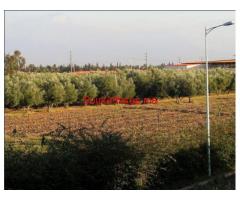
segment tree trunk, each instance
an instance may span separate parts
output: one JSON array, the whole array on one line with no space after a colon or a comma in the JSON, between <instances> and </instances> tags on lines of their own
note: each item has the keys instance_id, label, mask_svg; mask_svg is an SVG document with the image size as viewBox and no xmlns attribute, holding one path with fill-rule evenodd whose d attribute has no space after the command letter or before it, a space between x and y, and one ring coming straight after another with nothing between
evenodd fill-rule
<instances>
[{"instance_id":1,"label":"tree trunk","mask_svg":"<svg viewBox=\"0 0 240 200\"><path fill-rule=\"evenodd\" d=\"M179 97L176 97L176 103L179 104L180 102Z\"/></svg>"}]
</instances>

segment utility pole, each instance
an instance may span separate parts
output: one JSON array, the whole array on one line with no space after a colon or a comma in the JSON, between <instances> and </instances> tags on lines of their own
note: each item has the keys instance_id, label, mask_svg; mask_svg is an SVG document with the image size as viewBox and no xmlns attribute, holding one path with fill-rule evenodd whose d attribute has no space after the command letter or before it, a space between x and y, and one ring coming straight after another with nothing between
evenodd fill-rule
<instances>
[{"instance_id":1,"label":"utility pole","mask_svg":"<svg viewBox=\"0 0 240 200\"><path fill-rule=\"evenodd\" d=\"M178 63L181 64L181 59L182 58L178 57Z\"/></svg>"},{"instance_id":2,"label":"utility pole","mask_svg":"<svg viewBox=\"0 0 240 200\"><path fill-rule=\"evenodd\" d=\"M70 64L71 72L73 72L72 57L72 51L70 49Z\"/></svg>"},{"instance_id":3,"label":"utility pole","mask_svg":"<svg viewBox=\"0 0 240 200\"><path fill-rule=\"evenodd\" d=\"M147 58L148 60L148 55L146 50L145 57L145 64L147 69L148 67L148 63L146 62L148 62Z\"/></svg>"}]
</instances>

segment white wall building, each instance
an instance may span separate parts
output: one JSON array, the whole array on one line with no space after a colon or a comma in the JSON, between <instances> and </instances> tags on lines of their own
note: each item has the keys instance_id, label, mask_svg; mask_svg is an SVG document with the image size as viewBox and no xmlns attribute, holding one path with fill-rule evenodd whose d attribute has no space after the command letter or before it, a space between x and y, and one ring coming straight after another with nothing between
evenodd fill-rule
<instances>
[{"instance_id":1,"label":"white wall building","mask_svg":"<svg viewBox=\"0 0 240 200\"><path fill-rule=\"evenodd\" d=\"M196 61L194 62L188 62L172 65L167 66L164 68L168 69L185 70L190 69L194 69L205 68L205 61ZM209 61L209 68L219 67L230 68L235 68L235 59L232 59L228 60L223 60Z\"/></svg>"}]
</instances>

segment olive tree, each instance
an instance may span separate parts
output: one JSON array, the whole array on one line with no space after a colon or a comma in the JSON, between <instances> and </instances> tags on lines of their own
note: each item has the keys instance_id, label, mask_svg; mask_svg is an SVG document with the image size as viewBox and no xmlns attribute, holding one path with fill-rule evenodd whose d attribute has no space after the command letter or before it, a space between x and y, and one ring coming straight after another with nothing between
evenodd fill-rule
<instances>
[{"instance_id":1,"label":"olive tree","mask_svg":"<svg viewBox=\"0 0 240 200\"><path fill-rule=\"evenodd\" d=\"M126 74L124 73L119 72L117 77L117 75L116 75L118 86L119 84L120 90L120 96L124 98L130 98L134 97L136 93L135 90L135 86L134 82L132 78L127 78Z\"/></svg>"},{"instance_id":2,"label":"olive tree","mask_svg":"<svg viewBox=\"0 0 240 200\"><path fill-rule=\"evenodd\" d=\"M151 81L149 81L150 88L149 88L147 96L151 96L154 97L163 98L167 96L168 96L166 90L166 75L165 71L161 70L153 70L152 68L151 73Z\"/></svg>"},{"instance_id":3,"label":"olive tree","mask_svg":"<svg viewBox=\"0 0 240 200\"><path fill-rule=\"evenodd\" d=\"M229 83L226 88L226 90L229 94L230 91L234 91L235 89L235 74L231 74L231 78Z\"/></svg>"},{"instance_id":4,"label":"olive tree","mask_svg":"<svg viewBox=\"0 0 240 200\"><path fill-rule=\"evenodd\" d=\"M84 77L72 77L72 80L71 80L77 91L77 99L80 103L81 102L83 101L83 97L86 96L93 98L97 96L97 88L88 78Z\"/></svg>"},{"instance_id":5,"label":"olive tree","mask_svg":"<svg viewBox=\"0 0 240 200\"><path fill-rule=\"evenodd\" d=\"M134 72L136 73L131 73L129 77L131 77L133 80L135 86L136 96L140 97L141 98L147 97L149 94L150 84L149 84L151 80L151 75L146 73L147 72Z\"/></svg>"},{"instance_id":6,"label":"olive tree","mask_svg":"<svg viewBox=\"0 0 240 200\"><path fill-rule=\"evenodd\" d=\"M194 76L193 75L188 73L188 74L185 75L182 82L181 89L181 96L188 97L189 99L189 103L193 101L192 100L191 97L195 95L196 95L196 88L194 80Z\"/></svg>"},{"instance_id":7,"label":"olive tree","mask_svg":"<svg viewBox=\"0 0 240 200\"><path fill-rule=\"evenodd\" d=\"M43 86L44 93L43 97L45 101L45 102L48 106L48 108L49 108L54 105L58 105L62 103L64 103L65 97L65 91L63 86L60 82L59 80L55 79L49 79L44 82L42 88Z\"/></svg>"},{"instance_id":8,"label":"olive tree","mask_svg":"<svg viewBox=\"0 0 240 200\"><path fill-rule=\"evenodd\" d=\"M65 81L63 85L64 85L65 95L64 101L67 105L72 103L76 102L78 98L78 94L76 89L74 85L75 84L73 84L69 81Z\"/></svg>"},{"instance_id":9,"label":"olive tree","mask_svg":"<svg viewBox=\"0 0 240 200\"><path fill-rule=\"evenodd\" d=\"M109 97L120 96L121 94L121 89L118 83L116 76L112 75L109 75L105 76L100 76L95 78L94 83L98 89L98 96L101 97Z\"/></svg>"},{"instance_id":10,"label":"olive tree","mask_svg":"<svg viewBox=\"0 0 240 200\"><path fill-rule=\"evenodd\" d=\"M24 106L28 108L32 106L36 106L42 104L43 102L43 92L41 90L33 81L25 79L22 79L20 83L20 87L22 95L21 101L20 102L21 106Z\"/></svg>"},{"instance_id":11,"label":"olive tree","mask_svg":"<svg viewBox=\"0 0 240 200\"><path fill-rule=\"evenodd\" d=\"M177 91L178 87L177 89L176 79L176 75L172 73L169 73L166 78L165 86L165 90L168 96L174 98L176 98L177 104L179 101L177 94Z\"/></svg>"},{"instance_id":12,"label":"olive tree","mask_svg":"<svg viewBox=\"0 0 240 200\"><path fill-rule=\"evenodd\" d=\"M21 91L19 78L16 76L11 77L9 76L5 76L5 81L4 94L5 92L4 99L6 108L7 107L14 108L20 106L20 102L22 97L22 95Z\"/></svg>"},{"instance_id":13,"label":"olive tree","mask_svg":"<svg viewBox=\"0 0 240 200\"><path fill-rule=\"evenodd\" d=\"M65 74L58 74L58 78L62 85L63 85L65 93L64 102L64 103L67 107L68 105L73 103L77 101L78 97L78 94L74 84L71 81L71 77L69 75Z\"/></svg>"}]
</instances>

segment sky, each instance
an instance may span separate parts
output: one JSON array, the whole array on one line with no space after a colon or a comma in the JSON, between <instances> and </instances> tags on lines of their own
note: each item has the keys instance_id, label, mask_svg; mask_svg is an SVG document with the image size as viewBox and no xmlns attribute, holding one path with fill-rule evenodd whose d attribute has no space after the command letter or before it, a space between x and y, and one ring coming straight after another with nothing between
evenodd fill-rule
<instances>
[{"instance_id":1,"label":"sky","mask_svg":"<svg viewBox=\"0 0 240 200\"><path fill-rule=\"evenodd\" d=\"M171 62L175 63L199 60L204 60L204 31L205 27L212 27L235 19L235 11L5 11L5 54L12 53L16 50L20 50L26 59L27 64L44 65L66 65L70 63L70 49L72 52L72 60L73 64L82 65L86 63L96 63L108 65L117 63L135 65L143 65L145 62L145 51L148 55L148 63L155 65ZM208 36L208 54L209 60L226 59L231 59L235 58L235 25L231 26L221 27L211 32Z\"/></svg>"}]
</instances>

